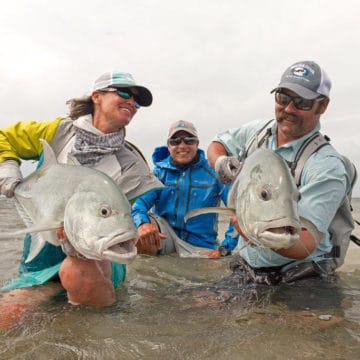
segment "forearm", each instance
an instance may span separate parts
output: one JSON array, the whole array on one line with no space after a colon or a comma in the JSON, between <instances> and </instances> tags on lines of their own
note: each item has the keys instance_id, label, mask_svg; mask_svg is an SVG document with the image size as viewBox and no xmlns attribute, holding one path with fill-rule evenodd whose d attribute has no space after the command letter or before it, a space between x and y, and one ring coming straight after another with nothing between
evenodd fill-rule
<instances>
[{"instance_id":1,"label":"forearm","mask_svg":"<svg viewBox=\"0 0 360 360\"><path fill-rule=\"evenodd\" d=\"M300 239L292 246L290 248L273 250L280 255L290 258L294 259L298 259L298 260L307 258L310 254L314 252L317 247L318 243L315 238L308 230L302 229L300 235Z\"/></svg>"},{"instance_id":2,"label":"forearm","mask_svg":"<svg viewBox=\"0 0 360 360\"><path fill-rule=\"evenodd\" d=\"M212 141L214 142L211 142L208 148L207 153L208 163L209 161L210 166L214 168L215 164L216 161L218 157L223 155L227 155L227 152L224 146L224 145L219 142L218 142Z\"/></svg>"},{"instance_id":3,"label":"forearm","mask_svg":"<svg viewBox=\"0 0 360 360\"><path fill-rule=\"evenodd\" d=\"M312 252L314 252L317 247L319 241L306 229L302 229L301 231L299 240L292 246L288 248L276 249L271 249L280 255L293 259L304 259L308 257ZM236 217L231 217L230 220L236 229L243 239L247 241L247 240L240 227L238 221ZM319 232L319 234L319 240L321 237Z\"/></svg>"},{"instance_id":4,"label":"forearm","mask_svg":"<svg viewBox=\"0 0 360 360\"><path fill-rule=\"evenodd\" d=\"M137 229L141 224L146 223L150 223L151 221L149 216L149 212L150 210L154 205L157 198L157 191L153 191L151 192L146 194L136 199L136 200L132 206L132 211L131 213L134 224Z\"/></svg>"}]
</instances>

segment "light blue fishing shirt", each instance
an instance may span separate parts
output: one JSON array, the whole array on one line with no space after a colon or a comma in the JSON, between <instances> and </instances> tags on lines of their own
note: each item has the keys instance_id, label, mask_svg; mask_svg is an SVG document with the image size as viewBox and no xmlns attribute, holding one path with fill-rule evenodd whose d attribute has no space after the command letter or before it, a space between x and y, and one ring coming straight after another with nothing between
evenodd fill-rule
<instances>
[{"instance_id":1,"label":"light blue fishing shirt","mask_svg":"<svg viewBox=\"0 0 360 360\"><path fill-rule=\"evenodd\" d=\"M315 251L304 260L295 261L293 259L282 256L271 250L250 246L240 235L238 245L241 256L254 268L289 265L283 267L283 271L302 262L322 260L324 256L330 252L332 248L329 238L328 228L337 210L344 200L347 192L350 188L350 181L347 175L341 156L330 144L321 148L307 160L302 173L299 189L301 196L298 206L299 216L308 220L324 235ZM225 147L229 155L236 156L242 161L249 146L257 133L265 126L268 121L258 120L247 124L237 129L230 129L216 135L213 140L222 143ZM274 151L286 160L292 162L303 142L320 129L320 124L311 132L301 138L279 147L277 145L276 122L275 120L267 126L272 128L271 134L268 139L265 147Z\"/></svg>"}]
</instances>

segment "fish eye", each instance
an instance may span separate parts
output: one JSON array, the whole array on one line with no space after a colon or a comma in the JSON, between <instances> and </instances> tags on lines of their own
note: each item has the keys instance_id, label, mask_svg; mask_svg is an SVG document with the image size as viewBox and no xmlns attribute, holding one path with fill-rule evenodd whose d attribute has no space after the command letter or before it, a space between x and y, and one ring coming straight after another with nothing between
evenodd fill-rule
<instances>
[{"instance_id":1,"label":"fish eye","mask_svg":"<svg viewBox=\"0 0 360 360\"><path fill-rule=\"evenodd\" d=\"M112 213L111 208L108 206L107 206L104 205L99 208L99 215L102 217L109 217Z\"/></svg>"},{"instance_id":2,"label":"fish eye","mask_svg":"<svg viewBox=\"0 0 360 360\"><path fill-rule=\"evenodd\" d=\"M260 189L259 196L262 200L266 201L270 200L271 196L271 192L269 188L263 187L265 188Z\"/></svg>"}]
</instances>

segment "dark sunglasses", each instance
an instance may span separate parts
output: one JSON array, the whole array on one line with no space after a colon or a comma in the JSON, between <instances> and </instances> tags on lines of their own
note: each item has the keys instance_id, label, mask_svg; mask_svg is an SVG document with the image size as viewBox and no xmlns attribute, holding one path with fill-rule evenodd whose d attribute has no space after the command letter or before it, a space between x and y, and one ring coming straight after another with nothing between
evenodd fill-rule
<instances>
[{"instance_id":1,"label":"dark sunglasses","mask_svg":"<svg viewBox=\"0 0 360 360\"><path fill-rule=\"evenodd\" d=\"M169 145L174 146L180 145L181 141L182 141L187 145L193 145L197 143L198 142L198 138L194 137L177 137L173 138L170 138L168 141Z\"/></svg>"},{"instance_id":2,"label":"dark sunglasses","mask_svg":"<svg viewBox=\"0 0 360 360\"><path fill-rule=\"evenodd\" d=\"M280 92L276 92L275 95L275 99L276 103L282 106L287 106L292 101L296 109L304 111L308 111L312 109L314 102L318 102L323 100L326 98L322 96L321 96L315 99L309 100L311 99L306 99L299 96L290 96L284 93Z\"/></svg>"},{"instance_id":3,"label":"dark sunglasses","mask_svg":"<svg viewBox=\"0 0 360 360\"><path fill-rule=\"evenodd\" d=\"M102 91L115 92L116 92L118 96L119 96L125 99L129 99L132 97L135 99L136 95L132 93L131 89L127 88L123 88L119 89L115 88L107 88L109 89L105 89ZM140 109L140 105L135 101L134 104L136 109Z\"/></svg>"}]
</instances>

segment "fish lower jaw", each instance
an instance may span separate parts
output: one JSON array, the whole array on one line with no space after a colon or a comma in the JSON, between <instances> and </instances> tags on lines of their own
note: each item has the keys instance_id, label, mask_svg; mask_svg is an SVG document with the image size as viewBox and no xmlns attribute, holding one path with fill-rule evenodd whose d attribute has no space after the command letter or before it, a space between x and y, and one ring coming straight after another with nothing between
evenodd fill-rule
<instances>
[{"instance_id":1,"label":"fish lower jaw","mask_svg":"<svg viewBox=\"0 0 360 360\"><path fill-rule=\"evenodd\" d=\"M118 243L107 248L103 250L101 257L102 259L107 260L118 263L127 264L131 263L135 258L137 254L137 250L136 245L137 240L138 239L134 238L129 240Z\"/></svg>"},{"instance_id":2,"label":"fish lower jaw","mask_svg":"<svg viewBox=\"0 0 360 360\"><path fill-rule=\"evenodd\" d=\"M298 232L293 233L288 231L277 232L271 231L265 231L259 235L258 240L263 248L271 248L276 250L279 249L288 248L292 246L301 238Z\"/></svg>"}]
</instances>

